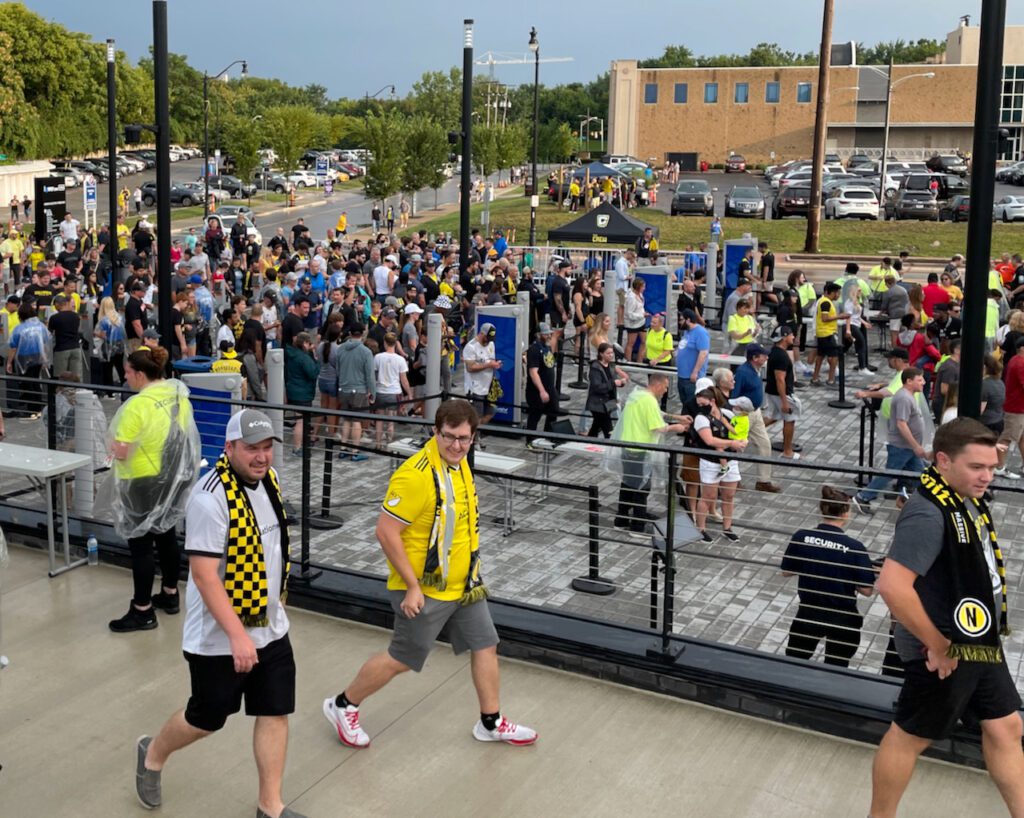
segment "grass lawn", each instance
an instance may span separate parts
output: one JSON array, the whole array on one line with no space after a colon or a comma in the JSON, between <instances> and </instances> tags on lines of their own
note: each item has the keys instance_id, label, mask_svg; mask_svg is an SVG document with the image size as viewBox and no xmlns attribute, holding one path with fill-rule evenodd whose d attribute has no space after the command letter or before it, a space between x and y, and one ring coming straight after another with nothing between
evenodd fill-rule
<instances>
[{"instance_id":1,"label":"grass lawn","mask_svg":"<svg viewBox=\"0 0 1024 818\"><path fill-rule=\"evenodd\" d=\"M843 255L865 254L869 255L894 254L906 249L915 255L945 257L966 250L966 223L900 221L896 222L852 221L822 221L819 244L821 253ZM778 253L803 252L807 220L798 218L775 221L731 218L722 220L725 239L738 238L747 232L766 242ZM629 210L631 216L660 228L660 245L667 249L678 249L708 240L709 217L670 216L653 208ZM492 229L515 229L516 244L523 244L528 240L530 214L529 199L519 196L496 199L491 205L490 224ZM993 231L992 254L1020 252L1024 247L1024 229L1021 225L996 223ZM542 200L537 216L538 243L546 245L548 231L572 220L576 215L558 209L556 205ZM429 232L450 231L458 233L460 214L456 211L416 225ZM471 225L479 228L482 204L471 207Z\"/></svg>"}]
</instances>

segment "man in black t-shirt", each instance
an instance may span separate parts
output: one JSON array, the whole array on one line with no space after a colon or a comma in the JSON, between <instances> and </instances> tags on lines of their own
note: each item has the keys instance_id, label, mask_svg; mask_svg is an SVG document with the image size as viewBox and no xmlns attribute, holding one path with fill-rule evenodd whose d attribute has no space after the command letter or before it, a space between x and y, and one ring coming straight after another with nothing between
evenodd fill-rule
<instances>
[{"instance_id":1,"label":"man in black t-shirt","mask_svg":"<svg viewBox=\"0 0 1024 818\"><path fill-rule=\"evenodd\" d=\"M555 343L556 349L561 335L560 331L566 324L571 313L571 286L567 280L572 264L568 261L561 261L558 265L557 273L553 276L550 295L551 299L548 311L551 325L555 331L556 339Z\"/></svg>"},{"instance_id":2,"label":"man in black t-shirt","mask_svg":"<svg viewBox=\"0 0 1024 818\"><path fill-rule=\"evenodd\" d=\"M57 261L70 275L77 275L79 272L79 266L81 262L81 255L75 241L67 241L65 248L58 256Z\"/></svg>"},{"instance_id":3,"label":"man in black t-shirt","mask_svg":"<svg viewBox=\"0 0 1024 818\"><path fill-rule=\"evenodd\" d=\"M706 325L702 315L703 309L701 296L695 282L691 279L684 279L677 301L677 313L679 317L680 331L682 328L683 316L685 310L690 310L695 314L697 321L701 326Z\"/></svg>"},{"instance_id":4,"label":"man in black t-shirt","mask_svg":"<svg viewBox=\"0 0 1024 818\"><path fill-rule=\"evenodd\" d=\"M559 398L555 380L555 356L551 348L552 328L546 322L541 322L538 327L537 340L528 348L526 358L528 376L525 391L528 413L527 429L536 430L542 416L546 417L545 430L550 429L558 414Z\"/></svg>"},{"instance_id":5,"label":"man in black t-shirt","mask_svg":"<svg viewBox=\"0 0 1024 818\"><path fill-rule=\"evenodd\" d=\"M294 337L305 330L305 320L310 310L310 304L307 298L301 294L297 294L292 297L289 306L288 313L281 322L281 335L282 347L286 348L293 345Z\"/></svg>"},{"instance_id":6,"label":"man in black t-shirt","mask_svg":"<svg viewBox=\"0 0 1024 818\"><path fill-rule=\"evenodd\" d=\"M779 329L779 337L768 355L766 377L766 402L763 413L766 428L778 420L783 421L783 457L794 458L793 441L796 420L800 414L801 408L799 400L794 395L795 382L793 365L790 353L794 340L792 327L784 326Z\"/></svg>"},{"instance_id":7,"label":"man in black t-shirt","mask_svg":"<svg viewBox=\"0 0 1024 818\"><path fill-rule=\"evenodd\" d=\"M72 300L61 294L54 297L53 304L57 311L48 320L48 328L53 337L53 347L52 376L58 377L65 372L73 372L81 381L82 373L82 362L80 338L80 317L74 312Z\"/></svg>"},{"instance_id":8,"label":"man in black t-shirt","mask_svg":"<svg viewBox=\"0 0 1024 818\"><path fill-rule=\"evenodd\" d=\"M27 286L21 296L24 303L34 303L36 310L43 310L52 304L55 292L50 280L50 273L47 267L40 265L34 277L36 282Z\"/></svg>"},{"instance_id":9,"label":"man in black t-shirt","mask_svg":"<svg viewBox=\"0 0 1024 818\"><path fill-rule=\"evenodd\" d=\"M143 334L148 325L145 307L142 302L146 287L141 281L136 280L130 286L130 297L125 307L124 318L126 340L125 351L126 357L138 350L142 344Z\"/></svg>"}]
</instances>

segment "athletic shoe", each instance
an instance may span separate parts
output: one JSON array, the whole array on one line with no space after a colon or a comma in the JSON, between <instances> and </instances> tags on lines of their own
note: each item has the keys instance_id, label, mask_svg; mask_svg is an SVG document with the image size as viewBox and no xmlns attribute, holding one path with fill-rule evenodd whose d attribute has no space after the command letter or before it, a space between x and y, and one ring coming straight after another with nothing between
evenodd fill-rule
<instances>
[{"instance_id":1,"label":"athletic shoe","mask_svg":"<svg viewBox=\"0 0 1024 818\"><path fill-rule=\"evenodd\" d=\"M812 387L822 387L824 386L823 382L819 379L811 378L810 382L809 382Z\"/></svg>"},{"instance_id":2,"label":"athletic shoe","mask_svg":"<svg viewBox=\"0 0 1024 818\"><path fill-rule=\"evenodd\" d=\"M755 490L757 491L769 493L779 493L782 491L781 487L768 481L757 481L755 484Z\"/></svg>"},{"instance_id":3,"label":"athletic shoe","mask_svg":"<svg viewBox=\"0 0 1024 818\"><path fill-rule=\"evenodd\" d=\"M502 717L498 725L492 730L486 729L481 720L477 722L472 731L473 737L479 741L490 742L503 742L517 746L531 745L537 740L538 734L530 728L515 724Z\"/></svg>"},{"instance_id":4,"label":"athletic shoe","mask_svg":"<svg viewBox=\"0 0 1024 818\"><path fill-rule=\"evenodd\" d=\"M328 697L323 704L323 712L328 721L335 727L339 739L343 744L355 748L364 748L369 746L371 737L360 727L358 706L349 705L342 709L338 708L333 697Z\"/></svg>"},{"instance_id":5,"label":"athletic shoe","mask_svg":"<svg viewBox=\"0 0 1024 818\"><path fill-rule=\"evenodd\" d=\"M137 741L137 755L135 788L138 799L142 806L149 810L161 806L161 772L149 770L145 767L145 760L149 746L152 741L152 737L143 735Z\"/></svg>"},{"instance_id":6,"label":"athletic shoe","mask_svg":"<svg viewBox=\"0 0 1024 818\"><path fill-rule=\"evenodd\" d=\"M151 600L153 607L163 610L165 613L173 615L179 613L180 609L180 592L177 594L168 594L162 590L158 593L152 595Z\"/></svg>"},{"instance_id":7,"label":"athletic shoe","mask_svg":"<svg viewBox=\"0 0 1024 818\"><path fill-rule=\"evenodd\" d=\"M368 455L359 453L351 455L351 460L354 462L360 462L368 460Z\"/></svg>"},{"instance_id":8,"label":"athletic shoe","mask_svg":"<svg viewBox=\"0 0 1024 818\"><path fill-rule=\"evenodd\" d=\"M995 475L1009 480L1016 480L1021 479L1021 475L1011 471L1008 468L1004 467L995 469Z\"/></svg>"},{"instance_id":9,"label":"athletic shoe","mask_svg":"<svg viewBox=\"0 0 1024 818\"><path fill-rule=\"evenodd\" d=\"M873 510L869 501L861 499L855 494L852 498L852 502L859 512L868 515L873 514Z\"/></svg>"},{"instance_id":10,"label":"athletic shoe","mask_svg":"<svg viewBox=\"0 0 1024 818\"><path fill-rule=\"evenodd\" d=\"M741 538L730 528L728 529L723 529L722 534L728 539L732 542L738 542Z\"/></svg>"},{"instance_id":11,"label":"athletic shoe","mask_svg":"<svg viewBox=\"0 0 1024 818\"><path fill-rule=\"evenodd\" d=\"M857 370L857 374L864 376L871 376L874 374L873 371L867 368L864 368Z\"/></svg>"},{"instance_id":12,"label":"athletic shoe","mask_svg":"<svg viewBox=\"0 0 1024 818\"><path fill-rule=\"evenodd\" d=\"M286 807L280 813L279 818L306 818L306 817ZM257 809L256 818L272 818L259 807Z\"/></svg>"},{"instance_id":13,"label":"athletic shoe","mask_svg":"<svg viewBox=\"0 0 1024 818\"><path fill-rule=\"evenodd\" d=\"M714 537L705 530L698 531L699 532L702 543L709 544L714 542Z\"/></svg>"},{"instance_id":14,"label":"athletic shoe","mask_svg":"<svg viewBox=\"0 0 1024 818\"><path fill-rule=\"evenodd\" d=\"M155 629L158 625L155 611L152 607L145 611L138 610L131 602L128 612L119 619L111 620L108 624L111 631L118 633Z\"/></svg>"}]
</instances>

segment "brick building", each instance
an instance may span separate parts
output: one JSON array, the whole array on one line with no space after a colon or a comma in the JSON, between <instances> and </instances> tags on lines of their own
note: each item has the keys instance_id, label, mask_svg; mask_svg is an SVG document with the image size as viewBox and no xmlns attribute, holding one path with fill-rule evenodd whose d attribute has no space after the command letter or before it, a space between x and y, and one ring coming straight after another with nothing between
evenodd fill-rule
<instances>
[{"instance_id":1,"label":"brick building","mask_svg":"<svg viewBox=\"0 0 1024 818\"><path fill-rule=\"evenodd\" d=\"M639 68L636 61L612 61L610 78L609 153L666 161L722 163L731 151L744 155L751 164L811 156L819 71L816 66L654 69ZM936 152L972 149L979 30L964 23L947 36L946 51L933 63L893 67L889 142L891 156L921 159ZM888 78L888 66L833 65L830 70L830 99L826 149L844 156L861 151L879 156L883 142ZM1004 42L1004 82L1001 121L1011 132L1010 146L1004 158L1020 158L1024 144L1024 26L1006 27Z\"/></svg>"}]
</instances>

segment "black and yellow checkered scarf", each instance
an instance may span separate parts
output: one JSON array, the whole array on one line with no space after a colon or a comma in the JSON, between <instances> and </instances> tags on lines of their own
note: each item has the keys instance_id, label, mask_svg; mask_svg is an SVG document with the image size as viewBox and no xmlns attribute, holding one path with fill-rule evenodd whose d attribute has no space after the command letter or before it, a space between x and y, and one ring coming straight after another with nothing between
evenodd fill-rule
<instances>
[{"instance_id":1,"label":"black and yellow checkered scarf","mask_svg":"<svg viewBox=\"0 0 1024 818\"><path fill-rule=\"evenodd\" d=\"M222 454L215 466L215 470L224 488L229 518L224 585L235 612L246 627L267 627L268 585L262 540L259 525L244 487L228 461L226 454ZM290 568L288 531L279 483L273 470L269 470L262 481L275 511L280 528L282 567L280 599L282 603L286 601L288 576Z\"/></svg>"},{"instance_id":2,"label":"black and yellow checkered scarf","mask_svg":"<svg viewBox=\"0 0 1024 818\"><path fill-rule=\"evenodd\" d=\"M943 569L949 579L947 593L949 615L948 628L951 644L946 654L961 661L997 663L1003 659L1000 637L1010 634L1007 618L1007 591L1004 563L987 503L983 500L961 497L933 466L922 472L919 493L935 505L942 513L944 521L943 547L940 558L944 563ZM1001 584L1001 599L995 598L980 528L983 524L987 530ZM973 515L968 508L968 504L973 504Z\"/></svg>"}]
</instances>

